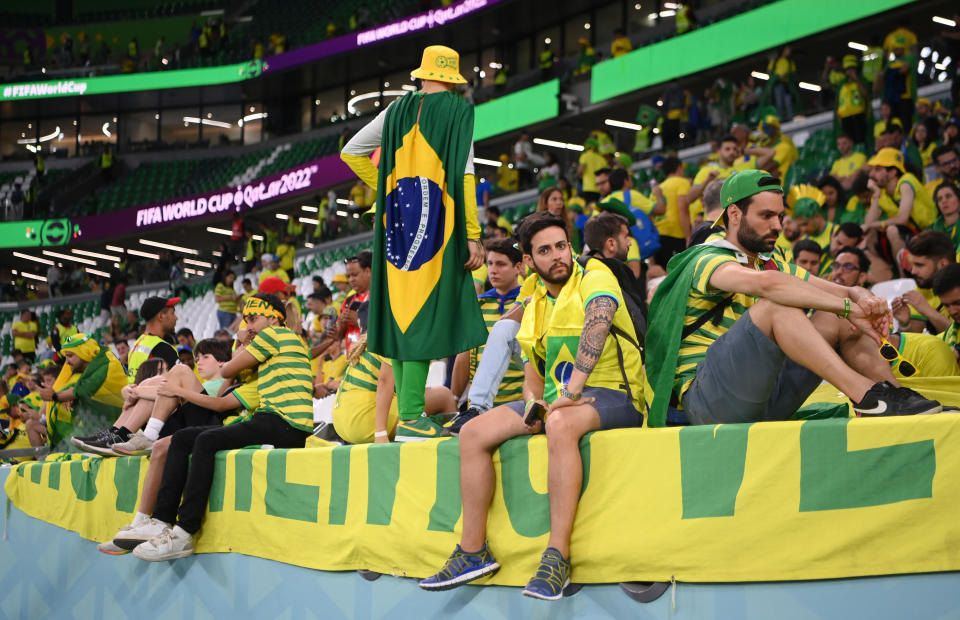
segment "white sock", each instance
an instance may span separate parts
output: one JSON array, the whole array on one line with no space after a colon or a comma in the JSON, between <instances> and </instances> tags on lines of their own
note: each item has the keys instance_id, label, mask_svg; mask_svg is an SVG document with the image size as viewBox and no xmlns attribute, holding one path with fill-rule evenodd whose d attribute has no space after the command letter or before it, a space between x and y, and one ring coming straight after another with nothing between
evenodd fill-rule
<instances>
[{"instance_id":1,"label":"white sock","mask_svg":"<svg viewBox=\"0 0 960 620\"><path fill-rule=\"evenodd\" d=\"M150 516L138 511L136 513L132 523L135 526L146 520L150 518Z\"/></svg>"},{"instance_id":2,"label":"white sock","mask_svg":"<svg viewBox=\"0 0 960 620\"><path fill-rule=\"evenodd\" d=\"M159 439L159 433L162 429L164 425L164 421L150 417L144 430L144 435L149 439L155 441Z\"/></svg>"},{"instance_id":3,"label":"white sock","mask_svg":"<svg viewBox=\"0 0 960 620\"><path fill-rule=\"evenodd\" d=\"M182 529L179 525L178 525L173 528L173 533L175 538L190 538L191 534Z\"/></svg>"}]
</instances>

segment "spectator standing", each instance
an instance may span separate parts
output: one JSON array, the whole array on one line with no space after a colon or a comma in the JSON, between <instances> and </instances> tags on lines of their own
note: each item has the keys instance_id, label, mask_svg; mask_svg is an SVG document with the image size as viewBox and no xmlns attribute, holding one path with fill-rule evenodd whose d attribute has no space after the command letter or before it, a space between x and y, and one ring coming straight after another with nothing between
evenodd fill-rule
<instances>
[{"instance_id":1,"label":"spectator standing","mask_svg":"<svg viewBox=\"0 0 960 620\"><path fill-rule=\"evenodd\" d=\"M240 296L236 292L234 288L234 283L236 276L232 271L225 271L221 279L216 285L214 291L214 298L218 305L217 313L218 323L220 328L226 328L232 324L236 318L238 309L238 303Z\"/></svg>"},{"instance_id":2,"label":"spectator standing","mask_svg":"<svg viewBox=\"0 0 960 620\"><path fill-rule=\"evenodd\" d=\"M614 38L611 44L611 56L614 58L627 54L633 49L630 39L626 36L625 31L621 28L614 30Z\"/></svg>"},{"instance_id":3,"label":"spectator standing","mask_svg":"<svg viewBox=\"0 0 960 620\"><path fill-rule=\"evenodd\" d=\"M497 178L497 186L501 193L509 193L516 192L519 188L519 175L518 170L514 167L508 154L505 153L500 155L500 160L501 164L498 169Z\"/></svg>"},{"instance_id":4,"label":"spectator standing","mask_svg":"<svg viewBox=\"0 0 960 620\"><path fill-rule=\"evenodd\" d=\"M397 100L354 136L340 155L369 186L377 188L376 240L368 344L370 351L391 359L397 386L399 421L396 433L397 441L416 441L440 435L441 428L423 415L425 383L430 360L449 356L483 343L486 334L469 272L481 267L484 256L477 214L473 152L473 107L453 91L455 85L467 83L459 71L459 54L446 46L430 46L423 51L421 66L410 74L421 79L421 89ZM417 158L429 157L443 168L446 176L423 188L428 177L420 176L420 190L394 191L393 180L425 175L429 171L412 162L427 160ZM420 244L410 236L425 225L434 232ZM382 147L379 172L366 156L378 147ZM448 199L424 202L422 195L439 192ZM457 316L457 321L446 323L434 320L438 315ZM423 138L400 141L412 130ZM453 228L441 226L452 217Z\"/></svg>"},{"instance_id":5,"label":"spectator standing","mask_svg":"<svg viewBox=\"0 0 960 620\"><path fill-rule=\"evenodd\" d=\"M842 60L844 78L836 85L836 104L835 111L840 130L856 144L864 144L869 148L867 128L869 112L867 106L870 101L869 90L860 77L857 59L852 55L845 55Z\"/></svg>"},{"instance_id":6,"label":"spectator standing","mask_svg":"<svg viewBox=\"0 0 960 620\"><path fill-rule=\"evenodd\" d=\"M599 144L595 138L588 138L584 144L584 150L579 157L577 175L581 182L581 195L586 202L596 202L601 196L597 186L596 173L607 166L606 159L598 152Z\"/></svg>"},{"instance_id":7,"label":"spectator standing","mask_svg":"<svg viewBox=\"0 0 960 620\"><path fill-rule=\"evenodd\" d=\"M38 323L29 309L23 309L20 314L20 320L12 323L12 330L14 350L22 354L25 359L32 363L36 358L36 345L39 328Z\"/></svg>"},{"instance_id":8,"label":"spectator standing","mask_svg":"<svg viewBox=\"0 0 960 620\"><path fill-rule=\"evenodd\" d=\"M772 91L773 100L779 116L785 123L793 119L795 103L794 99L795 95L794 85L796 66L791 57L792 47L788 45L783 47L778 56L770 61L768 65L768 70L770 77L770 87Z\"/></svg>"},{"instance_id":9,"label":"spectator standing","mask_svg":"<svg viewBox=\"0 0 960 620\"><path fill-rule=\"evenodd\" d=\"M664 150L673 150L679 148L681 139L679 135L681 131L683 118L687 115L688 102L685 90L675 80L668 84L661 98L665 112L661 133Z\"/></svg>"},{"instance_id":10,"label":"spectator standing","mask_svg":"<svg viewBox=\"0 0 960 620\"><path fill-rule=\"evenodd\" d=\"M479 208L485 208L489 206L490 202L490 198L493 191L493 186L485 177L481 177L480 181L477 185L477 203Z\"/></svg>"},{"instance_id":11,"label":"spectator standing","mask_svg":"<svg viewBox=\"0 0 960 620\"><path fill-rule=\"evenodd\" d=\"M587 37L580 37L578 42L579 48L577 66L573 75L584 75L590 72L593 66L596 62L596 53Z\"/></svg>"},{"instance_id":12,"label":"spectator standing","mask_svg":"<svg viewBox=\"0 0 960 620\"><path fill-rule=\"evenodd\" d=\"M841 156L833 162L829 174L836 178L845 190L851 189L858 176L862 174L866 161L866 156L862 153L854 151L854 137L846 132L839 134L836 140L836 146Z\"/></svg>"},{"instance_id":13,"label":"spectator standing","mask_svg":"<svg viewBox=\"0 0 960 620\"><path fill-rule=\"evenodd\" d=\"M520 188L525 189L531 186L535 183L535 179L534 168L543 164L543 158L533 152L532 144L530 138L529 132L523 130L513 148L514 158L514 164L519 176L519 182Z\"/></svg>"},{"instance_id":14,"label":"spectator standing","mask_svg":"<svg viewBox=\"0 0 960 620\"><path fill-rule=\"evenodd\" d=\"M185 266L183 257L178 256L173 259L169 274L169 289L174 295L178 295L186 298L189 294L186 284L185 277Z\"/></svg>"},{"instance_id":15,"label":"spectator standing","mask_svg":"<svg viewBox=\"0 0 960 620\"><path fill-rule=\"evenodd\" d=\"M659 186L665 201L665 212L653 219L660 235L661 249L655 256L655 262L664 268L672 255L684 250L691 233L691 225L690 210L686 208L681 209L680 197L684 197L689 193L692 182L683 175L683 164L677 157L671 156L665 159L662 165L662 169L666 176L665 180Z\"/></svg>"}]
</instances>

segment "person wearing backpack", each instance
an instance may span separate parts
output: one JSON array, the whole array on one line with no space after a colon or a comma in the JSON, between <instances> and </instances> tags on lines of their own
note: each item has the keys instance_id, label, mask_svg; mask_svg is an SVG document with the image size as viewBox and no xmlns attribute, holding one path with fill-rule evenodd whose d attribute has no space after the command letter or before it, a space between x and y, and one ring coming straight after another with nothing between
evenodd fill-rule
<instances>
[{"instance_id":1,"label":"person wearing backpack","mask_svg":"<svg viewBox=\"0 0 960 620\"><path fill-rule=\"evenodd\" d=\"M571 579L570 540L582 484L583 466L578 446L581 438L590 431L641 426L645 414L640 350L626 341L638 339L617 281L597 260L588 261L586 270L574 261L564 219L544 211L527 216L517 231L526 264L540 279L525 308L517 338L526 360L523 399L499 406L465 424L460 433L460 476L463 517L462 539L438 573L419 582L424 590L445 590L467 583L499 570L499 565L485 541L486 514L494 494L495 477L492 455L502 443L513 437L546 431L548 442L548 489L551 519L550 539L539 566L522 594L545 600L558 600ZM615 244L629 246L631 242L626 226L622 225Z\"/></svg>"}]
</instances>

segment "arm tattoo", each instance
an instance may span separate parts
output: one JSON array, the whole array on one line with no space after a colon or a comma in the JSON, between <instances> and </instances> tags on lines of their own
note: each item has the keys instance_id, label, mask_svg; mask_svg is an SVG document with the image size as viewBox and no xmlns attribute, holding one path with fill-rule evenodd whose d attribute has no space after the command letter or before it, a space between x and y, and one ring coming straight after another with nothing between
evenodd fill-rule
<instances>
[{"instance_id":1,"label":"arm tattoo","mask_svg":"<svg viewBox=\"0 0 960 620\"><path fill-rule=\"evenodd\" d=\"M588 375L592 372L602 353L617 307L617 303L613 298L605 296L595 298L588 303L585 312L584 327L580 337L575 365L575 369L579 370Z\"/></svg>"}]
</instances>

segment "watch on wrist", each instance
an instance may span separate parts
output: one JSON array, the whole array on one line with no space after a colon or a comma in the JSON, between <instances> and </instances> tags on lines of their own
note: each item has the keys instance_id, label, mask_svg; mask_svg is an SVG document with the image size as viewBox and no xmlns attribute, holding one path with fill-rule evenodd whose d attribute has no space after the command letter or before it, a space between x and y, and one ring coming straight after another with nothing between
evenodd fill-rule
<instances>
[{"instance_id":1,"label":"watch on wrist","mask_svg":"<svg viewBox=\"0 0 960 620\"><path fill-rule=\"evenodd\" d=\"M573 393L568 390L566 385L562 385L560 388L560 396L563 397L570 399L568 400L576 401L580 400L582 396L582 392Z\"/></svg>"}]
</instances>

